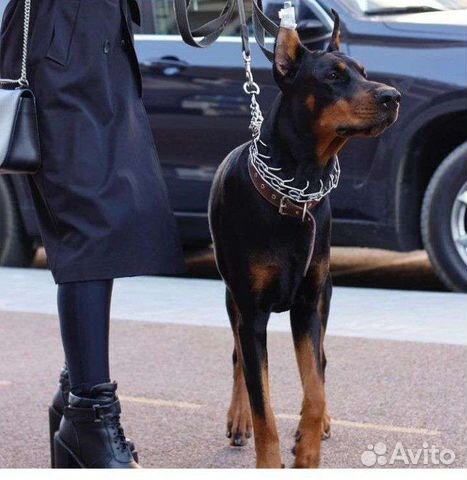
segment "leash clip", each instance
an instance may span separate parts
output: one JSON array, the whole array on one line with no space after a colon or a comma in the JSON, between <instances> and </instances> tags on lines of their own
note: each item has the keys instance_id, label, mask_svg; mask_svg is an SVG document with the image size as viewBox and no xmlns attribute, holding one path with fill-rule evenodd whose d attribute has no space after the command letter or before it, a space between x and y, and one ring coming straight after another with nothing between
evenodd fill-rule
<instances>
[{"instance_id":1,"label":"leash clip","mask_svg":"<svg viewBox=\"0 0 467 480\"><path fill-rule=\"evenodd\" d=\"M249 95L256 95L260 94L260 88L258 84L254 80L253 74L251 68L251 55L243 51L243 56L245 67L246 81L243 86L244 92Z\"/></svg>"}]
</instances>

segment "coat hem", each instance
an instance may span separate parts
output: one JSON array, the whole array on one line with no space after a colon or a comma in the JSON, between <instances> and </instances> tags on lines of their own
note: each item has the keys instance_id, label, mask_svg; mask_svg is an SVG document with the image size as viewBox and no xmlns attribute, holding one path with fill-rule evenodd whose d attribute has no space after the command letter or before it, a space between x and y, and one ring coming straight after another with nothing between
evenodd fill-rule
<instances>
[{"instance_id":1,"label":"coat hem","mask_svg":"<svg viewBox=\"0 0 467 480\"><path fill-rule=\"evenodd\" d=\"M157 267L151 266L149 261L149 265L141 266L130 266L122 265L116 268L115 263L104 265L93 264L92 269L87 265L68 265L64 267L52 269L52 274L56 284L88 281L107 280L119 278L142 276L180 276L187 272L185 264L169 265L164 265Z\"/></svg>"}]
</instances>

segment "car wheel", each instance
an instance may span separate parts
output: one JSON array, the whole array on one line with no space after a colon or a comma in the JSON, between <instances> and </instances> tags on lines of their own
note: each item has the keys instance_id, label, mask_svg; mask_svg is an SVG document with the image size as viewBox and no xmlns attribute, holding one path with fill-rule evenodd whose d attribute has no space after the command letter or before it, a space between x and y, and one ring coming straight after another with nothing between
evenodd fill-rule
<instances>
[{"instance_id":1,"label":"car wheel","mask_svg":"<svg viewBox=\"0 0 467 480\"><path fill-rule=\"evenodd\" d=\"M440 165L433 176L426 191L422 208L421 227L423 242L436 273L447 287L452 290L462 292L467 292L467 143L464 143L450 154Z\"/></svg>"},{"instance_id":2,"label":"car wheel","mask_svg":"<svg viewBox=\"0 0 467 480\"><path fill-rule=\"evenodd\" d=\"M27 235L23 225L22 220L13 190L11 186L5 177L0 176L0 266L19 267L27 267L31 265L34 257L34 250L32 241Z\"/></svg>"}]
</instances>

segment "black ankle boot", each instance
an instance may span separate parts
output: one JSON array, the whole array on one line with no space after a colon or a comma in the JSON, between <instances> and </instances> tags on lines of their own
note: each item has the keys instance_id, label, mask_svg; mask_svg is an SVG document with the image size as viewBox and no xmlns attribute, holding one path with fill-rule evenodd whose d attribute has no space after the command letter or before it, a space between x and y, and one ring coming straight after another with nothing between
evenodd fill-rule
<instances>
[{"instance_id":1,"label":"black ankle boot","mask_svg":"<svg viewBox=\"0 0 467 480\"><path fill-rule=\"evenodd\" d=\"M49 408L49 435L50 445L51 467L55 469L54 446L54 435L59 429L65 407L68 406L68 401L70 390L70 383L68 370L65 364L60 374L59 383L59 387L53 398L52 403ZM127 439L131 452L136 463L139 462L138 453L134 444L130 439Z\"/></svg>"},{"instance_id":2,"label":"black ankle boot","mask_svg":"<svg viewBox=\"0 0 467 480\"><path fill-rule=\"evenodd\" d=\"M109 383L94 386L86 397L79 397L69 393L69 405L65 407L59 430L54 437L55 461L55 468L141 468L134 460L120 423L120 403L116 394L117 383Z\"/></svg>"}]
</instances>

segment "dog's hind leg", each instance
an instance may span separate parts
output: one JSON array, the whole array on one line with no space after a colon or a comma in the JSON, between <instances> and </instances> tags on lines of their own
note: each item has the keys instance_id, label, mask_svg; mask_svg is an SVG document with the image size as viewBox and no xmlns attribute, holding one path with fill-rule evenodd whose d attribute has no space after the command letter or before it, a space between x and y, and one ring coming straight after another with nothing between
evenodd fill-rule
<instances>
[{"instance_id":1,"label":"dog's hind leg","mask_svg":"<svg viewBox=\"0 0 467 480\"><path fill-rule=\"evenodd\" d=\"M252 426L252 421L250 404L243 368L243 360L238 330L240 322L240 312L233 299L228 289L226 291L226 303L235 341L233 356L233 384L231 404L227 416L227 436L230 440L231 446L240 447L246 445L251 436Z\"/></svg>"},{"instance_id":2,"label":"dog's hind leg","mask_svg":"<svg viewBox=\"0 0 467 480\"><path fill-rule=\"evenodd\" d=\"M238 359L242 359L245 380L251 408L255 441L256 459L257 468L282 468L282 463L280 453L279 439L271 404L269 390L268 363L266 339L266 331L268 320L270 315L253 306L237 305L239 312L238 316L239 320L234 331L241 354Z\"/></svg>"},{"instance_id":3,"label":"dog's hind leg","mask_svg":"<svg viewBox=\"0 0 467 480\"><path fill-rule=\"evenodd\" d=\"M291 323L297 360L304 393L301 416L296 436L296 443L294 449L296 457L294 466L298 468L318 467L320 460L321 438L323 430L323 425L326 421L326 411L324 381L324 366L325 360L323 346L324 332L325 328L322 323L322 310L326 292L325 282L314 291L302 296L293 306L291 310Z\"/></svg>"}]
</instances>

